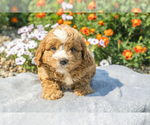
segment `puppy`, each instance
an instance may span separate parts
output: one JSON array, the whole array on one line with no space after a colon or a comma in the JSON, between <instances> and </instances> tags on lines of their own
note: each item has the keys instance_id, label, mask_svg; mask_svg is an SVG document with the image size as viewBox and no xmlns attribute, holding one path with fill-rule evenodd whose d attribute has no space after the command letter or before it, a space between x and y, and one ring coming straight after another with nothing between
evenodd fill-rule
<instances>
[{"instance_id":1,"label":"puppy","mask_svg":"<svg viewBox=\"0 0 150 125\"><path fill-rule=\"evenodd\" d=\"M79 96L83 96L94 92L90 85L91 79L94 75L96 71L96 68L94 59L91 55L89 51L87 49L83 36L75 29L67 25L60 25L50 31L47 35L40 43L39 47L36 52L35 57L35 62L37 63L39 79L41 80L41 84L43 88L42 98L49 100L53 100L61 98L63 94L62 90L73 89L73 92Z\"/></svg>"}]
</instances>

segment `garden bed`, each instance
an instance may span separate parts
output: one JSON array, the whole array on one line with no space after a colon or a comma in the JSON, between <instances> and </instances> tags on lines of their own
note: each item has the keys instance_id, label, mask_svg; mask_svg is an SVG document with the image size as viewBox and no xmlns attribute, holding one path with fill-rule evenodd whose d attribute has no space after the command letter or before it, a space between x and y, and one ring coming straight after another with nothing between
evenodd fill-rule
<instances>
[{"instance_id":1,"label":"garden bed","mask_svg":"<svg viewBox=\"0 0 150 125\"><path fill-rule=\"evenodd\" d=\"M5 57L0 56L0 79L3 78L14 76L15 76L20 73L30 72L35 73L37 74L37 70L31 71L33 70L26 69L21 66L15 64L15 60L11 59L9 59ZM0 47L2 47L4 42L14 40L12 39L18 38L21 36L17 34L17 29L16 29L12 27L3 26L3 30L1 34L0 32ZM144 74L150 74L150 67L148 66L142 65L138 68L128 67L131 69L135 71L136 72Z\"/></svg>"}]
</instances>

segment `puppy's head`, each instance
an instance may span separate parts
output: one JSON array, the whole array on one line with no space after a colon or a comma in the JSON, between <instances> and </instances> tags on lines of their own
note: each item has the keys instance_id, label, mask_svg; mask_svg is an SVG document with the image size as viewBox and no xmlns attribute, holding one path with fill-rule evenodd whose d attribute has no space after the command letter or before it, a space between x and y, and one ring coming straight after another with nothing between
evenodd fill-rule
<instances>
[{"instance_id":1,"label":"puppy's head","mask_svg":"<svg viewBox=\"0 0 150 125\"><path fill-rule=\"evenodd\" d=\"M87 49L84 40L83 36L75 29L67 25L61 25L59 26L58 26L49 32L48 34L41 42L38 49L37 48L35 59L36 62L38 67L43 63L44 63L54 68L58 71L61 72L70 71L82 63L86 58Z\"/></svg>"}]
</instances>

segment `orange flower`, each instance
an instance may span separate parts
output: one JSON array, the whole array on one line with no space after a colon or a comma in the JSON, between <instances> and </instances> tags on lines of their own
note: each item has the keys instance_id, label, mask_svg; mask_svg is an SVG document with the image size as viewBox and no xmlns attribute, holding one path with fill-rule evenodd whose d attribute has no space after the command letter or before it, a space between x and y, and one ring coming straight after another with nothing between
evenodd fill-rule
<instances>
[{"instance_id":1,"label":"orange flower","mask_svg":"<svg viewBox=\"0 0 150 125\"><path fill-rule=\"evenodd\" d=\"M89 36L89 33L84 34L87 36Z\"/></svg>"},{"instance_id":2,"label":"orange flower","mask_svg":"<svg viewBox=\"0 0 150 125\"><path fill-rule=\"evenodd\" d=\"M109 38L107 37L101 37L101 39L103 39L105 46L106 48L109 42ZM102 47L103 48L101 45L98 45L98 47Z\"/></svg>"},{"instance_id":3,"label":"orange flower","mask_svg":"<svg viewBox=\"0 0 150 125\"><path fill-rule=\"evenodd\" d=\"M41 0L37 1L36 5L39 7L45 6L45 2L46 4L45 0Z\"/></svg>"},{"instance_id":4,"label":"orange flower","mask_svg":"<svg viewBox=\"0 0 150 125\"><path fill-rule=\"evenodd\" d=\"M133 53L131 52L133 51L127 50L125 49L122 54L126 59L126 60L130 60L128 59L132 58Z\"/></svg>"},{"instance_id":5,"label":"orange flower","mask_svg":"<svg viewBox=\"0 0 150 125\"><path fill-rule=\"evenodd\" d=\"M134 24L131 26L135 27L139 26L142 22L140 19L132 19L132 21L130 21Z\"/></svg>"},{"instance_id":6,"label":"orange flower","mask_svg":"<svg viewBox=\"0 0 150 125\"><path fill-rule=\"evenodd\" d=\"M71 4L75 3L75 0L69 0L70 5Z\"/></svg>"},{"instance_id":7,"label":"orange flower","mask_svg":"<svg viewBox=\"0 0 150 125\"><path fill-rule=\"evenodd\" d=\"M93 28L90 29L91 34L93 34L95 31L95 29Z\"/></svg>"},{"instance_id":8,"label":"orange flower","mask_svg":"<svg viewBox=\"0 0 150 125\"><path fill-rule=\"evenodd\" d=\"M99 21L98 24L102 26L105 24L103 21Z\"/></svg>"},{"instance_id":9,"label":"orange flower","mask_svg":"<svg viewBox=\"0 0 150 125\"><path fill-rule=\"evenodd\" d=\"M63 24L70 25L73 23L70 21L64 21Z\"/></svg>"},{"instance_id":10,"label":"orange flower","mask_svg":"<svg viewBox=\"0 0 150 125\"><path fill-rule=\"evenodd\" d=\"M71 25L73 23L70 21L68 21L68 25Z\"/></svg>"},{"instance_id":11,"label":"orange flower","mask_svg":"<svg viewBox=\"0 0 150 125\"><path fill-rule=\"evenodd\" d=\"M88 4L88 8L89 10L94 9L96 9L96 5L97 6L95 2L91 1L93 2L91 2Z\"/></svg>"},{"instance_id":12,"label":"orange flower","mask_svg":"<svg viewBox=\"0 0 150 125\"><path fill-rule=\"evenodd\" d=\"M89 41L85 41L87 47L88 45L89 47L90 43Z\"/></svg>"},{"instance_id":13,"label":"orange flower","mask_svg":"<svg viewBox=\"0 0 150 125\"><path fill-rule=\"evenodd\" d=\"M112 29L107 29L109 30L105 30L104 33L106 36L112 36L114 32L113 31Z\"/></svg>"},{"instance_id":14,"label":"orange flower","mask_svg":"<svg viewBox=\"0 0 150 125\"><path fill-rule=\"evenodd\" d=\"M59 24L59 25L63 23L63 19L59 19L57 23Z\"/></svg>"},{"instance_id":15,"label":"orange flower","mask_svg":"<svg viewBox=\"0 0 150 125\"><path fill-rule=\"evenodd\" d=\"M143 51L146 52L147 50L146 46L145 48L144 46Z\"/></svg>"},{"instance_id":16,"label":"orange flower","mask_svg":"<svg viewBox=\"0 0 150 125\"><path fill-rule=\"evenodd\" d=\"M147 51L147 48L145 47L142 48L140 45L137 45L134 49L135 52L136 50L136 53L142 53Z\"/></svg>"},{"instance_id":17,"label":"orange flower","mask_svg":"<svg viewBox=\"0 0 150 125\"><path fill-rule=\"evenodd\" d=\"M60 16L63 14L64 14L63 9L61 8L57 11L57 15Z\"/></svg>"},{"instance_id":18,"label":"orange flower","mask_svg":"<svg viewBox=\"0 0 150 125\"><path fill-rule=\"evenodd\" d=\"M87 35L88 36L90 31L87 27L83 27L79 30L81 31L83 35Z\"/></svg>"},{"instance_id":19,"label":"orange flower","mask_svg":"<svg viewBox=\"0 0 150 125\"><path fill-rule=\"evenodd\" d=\"M103 10L101 10L97 12L102 13L103 13Z\"/></svg>"},{"instance_id":20,"label":"orange flower","mask_svg":"<svg viewBox=\"0 0 150 125\"><path fill-rule=\"evenodd\" d=\"M17 23L18 21L17 17L13 17L11 20L12 23Z\"/></svg>"},{"instance_id":21,"label":"orange flower","mask_svg":"<svg viewBox=\"0 0 150 125\"><path fill-rule=\"evenodd\" d=\"M77 11L77 15L80 15L82 13L78 12Z\"/></svg>"},{"instance_id":22,"label":"orange flower","mask_svg":"<svg viewBox=\"0 0 150 125\"><path fill-rule=\"evenodd\" d=\"M37 18L42 18L46 16L46 14L42 12L38 13L36 15Z\"/></svg>"},{"instance_id":23,"label":"orange flower","mask_svg":"<svg viewBox=\"0 0 150 125\"><path fill-rule=\"evenodd\" d=\"M120 40L119 39L118 44L121 44L123 42Z\"/></svg>"},{"instance_id":24,"label":"orange flower","mask_svg":"<svg viewBox=\"0 0 150 125\"><path fill-rule=\"evenodd\" d=\"M97 33L99 34L96 35L96 39L100 40L102 38L102 34Z\"/></svg>"},{"instance_id":25,"label":"orange flower","mask_svg":"<svg viewBox=\"0 0 150 125\"><path fill-rule=\"evenodd\" d=\"M60 4L65 1L63 0L57 0L57 3Z\"/></svg>"},{"instance_id":26,"label":"orange flower","mask_svg":"<svg viewBox=\"0 0 150 125\"><path fill-rule=\"evenodd\" d=\"M119 7L118 3L116 2L114 6L117 8Z\"/></svg>"},{"instance_id":27,"label":"orange flower","mask_svg":"<svg viewBox=\"0 0 150 125\"><path fill-rule=\"evenodd\" d=\"M70 11L69 14L70 16L75 15L75 13Z\"/></svg>"},{"instance_id":28,"label":"orange flower","mask_svg":"<svg viewBox=\"0 0 150 125\"><path fill-rule=\"evenodd\" d=\"M114 17L117 19L119 19L118 15L116 14Z\"/></svg>"},{"instance_id":29,"label":"orange flower","mask_svg":"<svg viewBox=\"0 0 150 125\"><path fill-rule=\"evenodd\" d=\"M88 16L88 20L96 20L97 16L93 13Z\"/></svg>"},{"instance_id":30,"label":"orange flower","mask_svg":"<svg viewBox=\"0 0 150 125\"><path fill-rule=\"evenodd\" d=\"M77 27L77 25L74 25L73 28L76 29Z\"/></svg>"},{"instance_id":31,"label":"orange flower","mask_svg":"<svg viewBox=\"0 0 150 125\"><path fill-rule=\"evenodd\" d=\"M141 13L143 11L139 8L134 8L130 11L136 13Z\"/></svg>"},{"instance_id":32,"label":"orange flower","mask_svg":"<svg viewBox=\"0 0 150 125\"><path fill-rule=\"evenodd\" d=\"M17 6L13 6L11 10L13 12L18 12L18 10Z\"/></svg>"}]
</instances>

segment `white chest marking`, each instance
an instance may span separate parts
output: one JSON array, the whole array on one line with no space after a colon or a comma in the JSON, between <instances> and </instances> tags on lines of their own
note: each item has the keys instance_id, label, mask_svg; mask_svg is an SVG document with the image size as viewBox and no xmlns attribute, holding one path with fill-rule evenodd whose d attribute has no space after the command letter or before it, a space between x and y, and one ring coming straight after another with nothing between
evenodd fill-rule
<instances>
[{"instance_id":1,"label":"white chest marking","mask_svg":"<svg viewBox=\"0 0 150 125\"><path fill-rule=\"evenodd\" d=\"M68 73L66 77L65 78L64 83L65 81L66 85L70 85L73 84L72 78L71 77L69 73Z\"/></svg>"},{"instance_id":2,"label":"white chest marking","mask_svg":"<svg viewBox=\"0 0 150 125\"><path fill-rule=\"evenodd\" d=\"M68 73L66 69L57 69L56 71L61 73L64 74L64 78L65 77L63 81L64 83L65 81L66 85L70 85L73 84L73 81L71 77L70 73Z\"/></svg>"}]
</instances>

